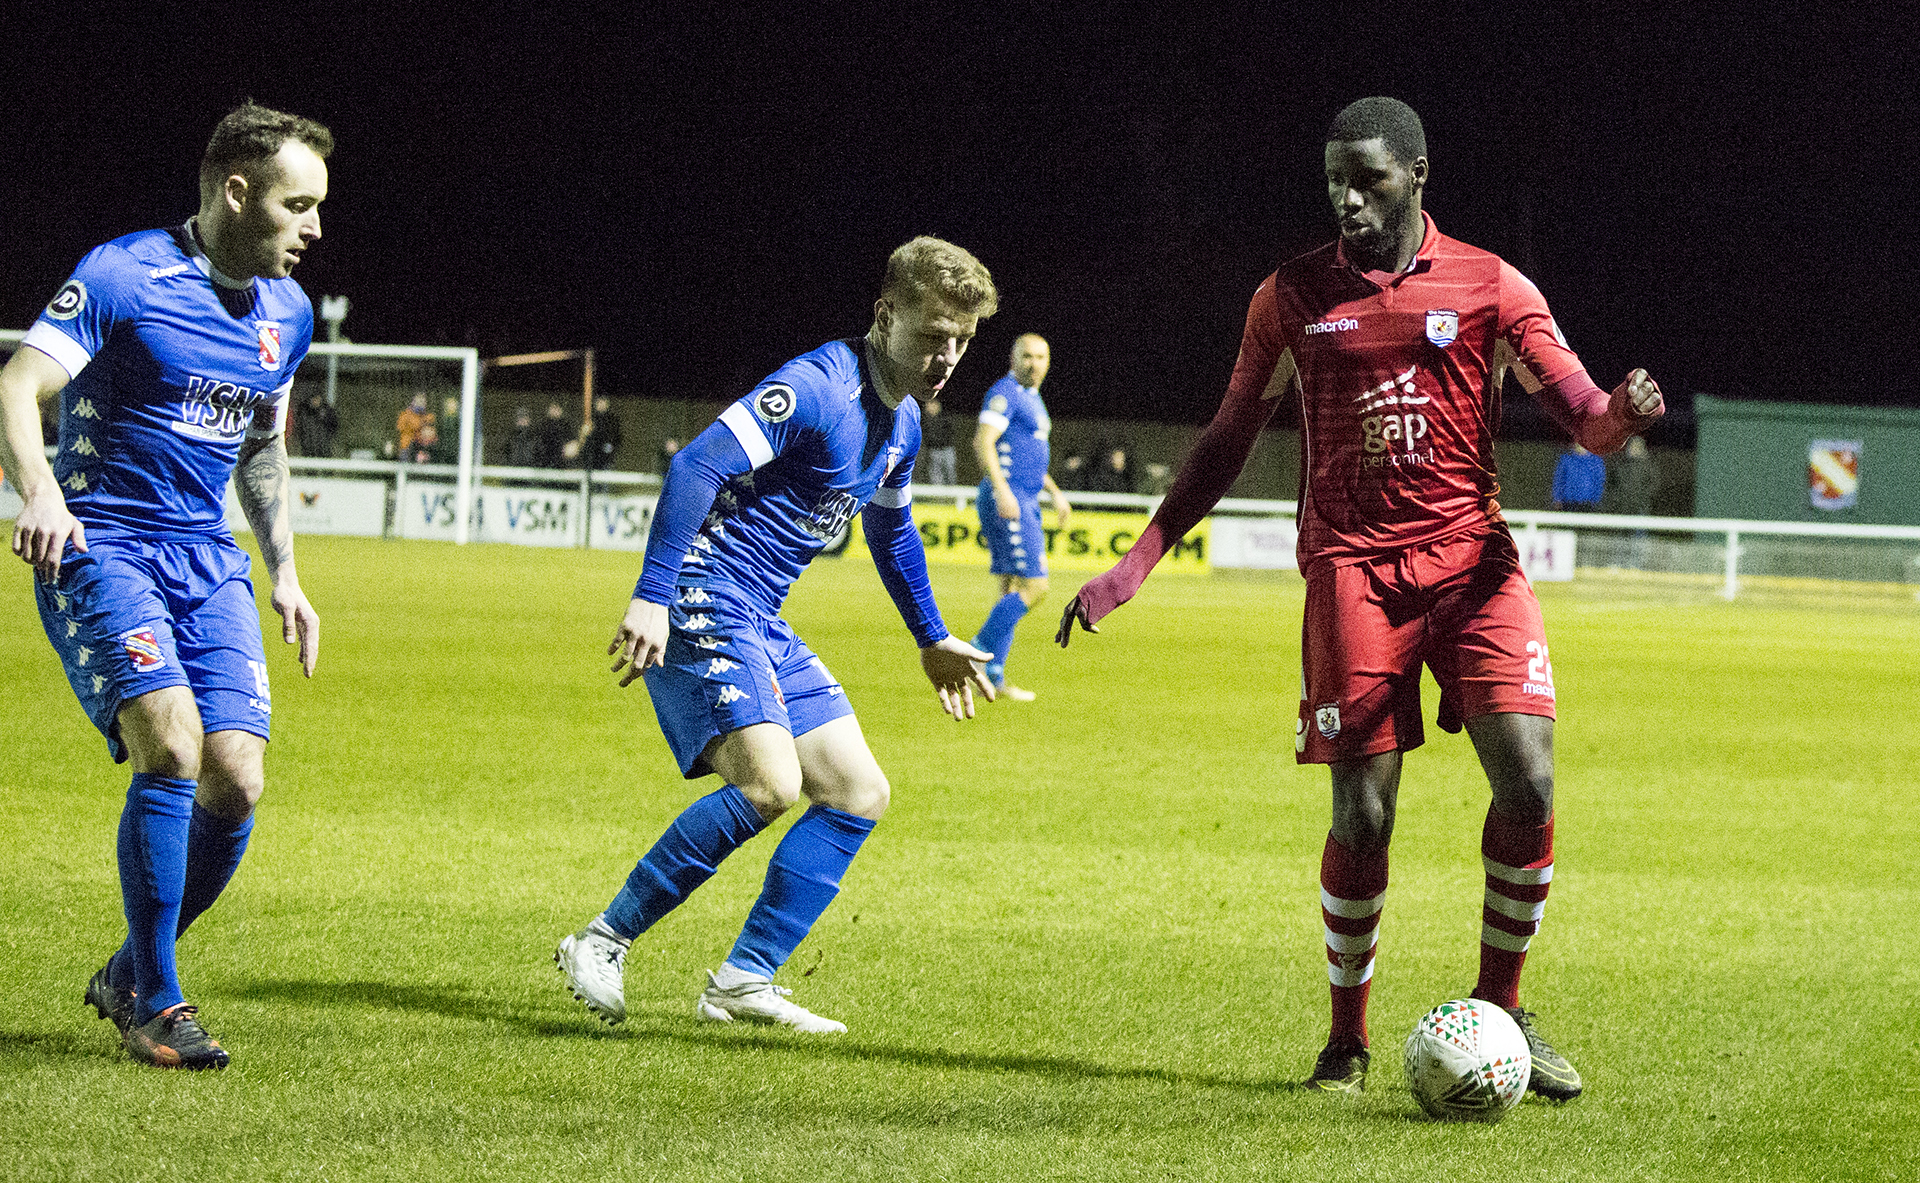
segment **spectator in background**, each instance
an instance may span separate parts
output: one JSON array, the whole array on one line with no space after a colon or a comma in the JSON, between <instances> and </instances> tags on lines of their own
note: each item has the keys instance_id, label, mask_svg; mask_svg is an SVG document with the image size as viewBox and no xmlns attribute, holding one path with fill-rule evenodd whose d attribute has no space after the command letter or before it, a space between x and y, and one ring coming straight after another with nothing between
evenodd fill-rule
<instances>
[{"instance_id":1,"label":"spectator in background","mask_svg":"<svg viewBox=\"0 0 1920 1183\"><path fill-rule=\"evenodd\" d=\"M1640 516L1651 514L1658 478L1657 467L1643 438L1636 435L1627 441L1624 451L1609 458L1609 486L1607 492L1607 506L1615 513ZM1643 569L1647 566L1651 547L1647 529L1634 529L1628 537L1628 559L1633 567Z\"/></svg>"},{"instance_id":2,"label":"spectator in background","mask_svg":"<svg viewBox=\"0 0 1920 1183\"><path fill-rule=\"evenodd\" d=\"M564 466L567 445L572 439L572 432L568 429L562 404L558 400L550 402L545 416L535 433L535 467L558 468Z\"/></svg>"},{"instance_id":3,"label":"spectator in background","mask_svg":"<svg viewBox=\"0 0 1920 1183\"><path fill-rule=\"evenodd\" d=\"M433 463L438 449L439 437L437 425L430 416L427 421L421 424L413 439L411 447L399 453L398 458L402 463Z\"/></svg>"},{"instance_id":4,"label":"spectator in background","mask_svg":"<svg viewBox=\"0 0 1920 1183\"><path fill-rule=\"evenodd\" d=\"M296 438L303 456L317 458L332 458L333 446L338 427L337 409L327 403L323 390L314 389L299 407L295 421Z\"/></svg>"},{"instance_id":5,"label":"spectator in background","mask_svg":"<svg viewBox=\"0 0 1920 1183\"><path fill-rule=\"evenodd\" d=\"M1086 489L1087 469L1087 458L1084 453L1076 451L1065 457L1062 466L1062 474L1058 482L1061 488L1068 491L1082 491Z\"/></svg>"},{"instance_id":6,"label":"spectator in background","mask_svg":"<svg viewBox=\"0 0 1920 1183\"><path fill-rule=\"evenodd\" d=\"M1655 463L1643 438L1636 436L1628 440L1623 452L1612 457L1608 491L1610 507L1614 512L1630 515L1650 515L1657 484L1657 472Z\"/></svg>"},{"instance_id":7,"label":"spectator in background","mask_svg":"<svg viewBox=\"0 0 1920 1183\"><path fill-rule=\"evenodd\" d=\"M1603 459L1576 442L1569 451L1563 453L1556 464L1551 487L1552 507L1557 510L1588 512L1597 510L1606 487L1606 467Z\"/></svg>"},{"instance_id":8,"label":"spectator in background","mask_svg":"<svg viewBox=\"0 0 1920 1183\"><path fill-rule=\"evenodd\" d=\"M417 392L399 414L396 421L396 446L398 452L403 458L412 452L417 433L422 425L433 420L433 412L429 410L426 395Z\"/></svg>"},{"instance_id":9,"label":"spectator in background","mask_svg":"<svg viewBox=\"0 0 1920 1183\"><path fill-rule=\"evenodd\" d=\"M1086 479L1086 490L1092 492L1117 493L1134 493L1134 483L1129 456L1123 444L1105 444L1096 451L1097 459Z\"/></svg>"},{"instance_id":10,"label":"spectator in background","mask_svg":"<svg viewBox=\"0 0 1920 1183\"><path fill-rule=\"evenodd\" d=\"M957 482L957 453L953 435L952 420L943 413L941 402L936 398L923 404L921 417L922 443L919 462L918 483L952 486Z\"/></svg>"},{"instance_id":11,"label":"spectator in background","mask_svg":"<svg viewBox=\"0 0 1920 1183\"><path fill-rule=\"evenodd\" d=\"M1146 464L1145 474L1140 483L1139 492L1149 496L1164 496L1171 485L1172 473L1169 464L1158 462Z\"/></svg>"},{"instance_id":12,"label":"spectator in background","mask_svg":"<svg viewBox=\"0 0 1920 1183\"><path fill-rule=\"evenodd\" d=\"M656 471L664 478L672 460L682 446L680 441L674 437L667 437L662 442L658 450L656 460Z\"/></svg>"},{"instance_id":13,"label":"spectator in background","mask_svg":"<svg viewBox=\"0 0 1920 1183\"><path fill-rule=\"evenodd\" d=\"M505 461L507 465L517 467L533 467L537 465L538 453L538 438L533 428L530 409L523 405L515 408L514 425L507 442Z\"/></svg>"},{"instance_id":14,"label":"spectator in background","mask_svg":"<svg viewBox=\"0 0 1920 1183\"><path fill-rule=\"evenodd\" d=\"M461 406L459 398L450 395L445 398L436 424L438 440L430 449L429 463L454 464L458 462L460 431L460 414Z\"/></svg>"},{"instance_id":15,"label":"spectator in background","mask_svg":"<svg viewBox=\"0 0 1920 1183\"><path fill-rule=\"evenodd\" d=\"M611 409L610 400L605 396L596 396L593 402L593 414L588 423L582 451L583 466L591 470L606 470L612 468L623 439L623 429L620 419Z\"/></svg>"}]
</instances>

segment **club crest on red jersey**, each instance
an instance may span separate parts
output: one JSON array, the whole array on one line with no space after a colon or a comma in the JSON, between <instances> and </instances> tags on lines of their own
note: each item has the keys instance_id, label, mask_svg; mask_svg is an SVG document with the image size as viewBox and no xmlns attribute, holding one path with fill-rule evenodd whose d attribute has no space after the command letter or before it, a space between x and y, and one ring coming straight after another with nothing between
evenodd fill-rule
<instances>
[{"instance_id":1,"label":"club crest on red jersey","mask_svg":"<svg viewBox=\"0 0 1920 1183\"><path fill-rule=\"evenodd\" d=\"M1316 706L1314 714L1316 725L1323 737L1331 739L1339 734L1341 727L1339 705L1335 703Z\"/></svg>"},{"instance_id":2,"label":"club crest on red jersey","mask_svg":"<svg viewBox=\"0 0 1920 1183\"><path fill-rule=\"evenodd\" d=\"M1450 346L1458 336L1458 311L1443 309L1426 312L1425 327L1427 339L1437 346L1443 348Z\"/></svg>"},{"instance_id":3,"label":"club crest on red jersey","mask_svg":"<svg viewBox=\"0 0 1920 1183\"><path fill-rule=\"evenodd\" d=\"M135 670L143 672L153 670L165 664L165 656L151 628L128 631L117 638L121 643L130 663Z\"/></svg>"},{"instance_id":4,"label":"club crest on red jersey","mask_svg":"<svg viewBox=\"0 0 1920 1183\"><path fill-rule=\"evenodd\" d=\"M282 362L281 326L274 322L262 322L257 325L260 365L264 370L277 371Z\"/></svg>"}]
</instances>

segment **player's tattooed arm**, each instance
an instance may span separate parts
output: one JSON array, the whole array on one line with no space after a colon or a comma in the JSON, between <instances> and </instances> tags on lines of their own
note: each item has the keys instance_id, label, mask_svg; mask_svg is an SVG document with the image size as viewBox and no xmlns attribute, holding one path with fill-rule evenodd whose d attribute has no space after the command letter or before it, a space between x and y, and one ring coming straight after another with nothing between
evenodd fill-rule
<instances>
[{"instance_id":1,"label":"player's tattooed arm","mask_svg":"<svg viewBox=\"0 0 1920 1183\"><path fill-rule=\"evenodd\" d=\"M289 462L284 441L278 434L264 438L249 438L243 443L235 477L236 492L245 516L254 533L267 567L270 582L276 580L280 567L292 564L293 552L290 502L291 498Z\"/></svg>"},{"instance_id":2,"label":"player's tattooed arm","mask_svg":"<svg viewBox=\"0 0 1920 1183\"><path fill-rule=\"evenodd\" d=\"M234 481L239 500L264 559L272 587L270 602L283 621L283 642L299 644L299 656L305 675L311 678L318 660L319 618L300 587L293 561L290 470L284 439L278 434L243 441Z\"/></svg>"}]
</instances>

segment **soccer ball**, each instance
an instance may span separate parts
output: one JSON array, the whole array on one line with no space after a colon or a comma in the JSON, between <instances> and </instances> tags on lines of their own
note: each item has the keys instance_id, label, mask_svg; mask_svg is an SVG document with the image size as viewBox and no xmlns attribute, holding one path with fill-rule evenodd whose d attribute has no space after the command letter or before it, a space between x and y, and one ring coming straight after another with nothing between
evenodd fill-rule
<instances>
[{"instance_id":1,"label":"soccer ball","mask_svg":"<svg viewBox=\"0 0 1920 1183\"><path fill-rule=\"evenodd\" d=\"M1444 1120L1498 1121L1526 1092L1532 1066L1526 1038L1514 1020L1501 1008L1479 999L1460 999L1440 1003L1418 1021L1404 1048L1405 1074L1414 1097L1429 1116Z\"/></svg>"}]
</instances>

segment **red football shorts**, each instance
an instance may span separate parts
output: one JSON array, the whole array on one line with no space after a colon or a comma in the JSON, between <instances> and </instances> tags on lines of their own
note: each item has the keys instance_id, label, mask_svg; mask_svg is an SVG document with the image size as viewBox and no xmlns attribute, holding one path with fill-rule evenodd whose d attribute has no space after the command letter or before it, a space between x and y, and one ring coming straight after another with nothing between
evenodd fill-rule
<instances>
[{"instance_id":1,"label":"red football shorts","mask_svg":"<svg viewBox=\"0 0 1920 1183\"><path fill-rule=\"evenodd\" d=\"M1496 712L1555 717L1552 675L1539 604L1521 568L1518 551L1504 524L1491 525L1396 555L1312 564L1308 573L1302 639L1303 683L1295 750L1298 763L1332 763L1418 747L1424 740L1420 696L1421 666L1431 669L1441 691L1437 721L1443 730L1457 733L1465 720Z\"/></svg>"}]
</instances>

